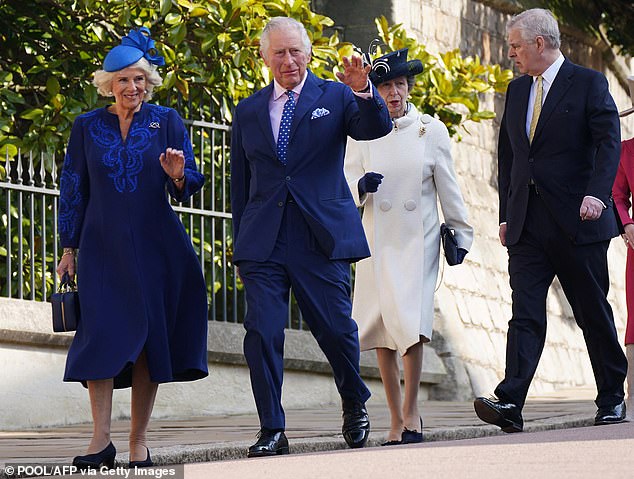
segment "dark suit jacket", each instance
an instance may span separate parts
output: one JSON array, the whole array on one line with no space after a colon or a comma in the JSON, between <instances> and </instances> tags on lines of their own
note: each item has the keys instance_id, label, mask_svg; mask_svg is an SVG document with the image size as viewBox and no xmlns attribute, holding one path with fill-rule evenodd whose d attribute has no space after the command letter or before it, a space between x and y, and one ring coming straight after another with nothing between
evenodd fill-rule
<instances>
[{"instance_id":1,"label":"dark suit jacket","mask_svg":"<svg viewBox=\"0 0 634 479\"><path fill-rule=\"evenodd\" d=\"M600 73L574 64L565 59L545 99L532 144L528 140L525 125L532 77L527 75L520 77L509 84L499 138L498 150L500 223L507 222L506 245L513 245L519 240L525 220L529 191L529 179L533 178L539 192L556 221L574 244L586 244L610 239L618 234L611 196L611 190L619 163L620 126L617 109L609 92L606 78ZM581 221L579 211L583 198L587 195L597 197L608 207L597 221Z\"/></svg>"},{"instance_id":2,"label":"dark suit jacket","mask_svg":"<svg viewBox=\"0 0 634 479\"><path fill-rule=\"evenodd\" d=\"M392 125L387 109L378 92L374 90L372 99L366 100L355 96L349 87L341 83L320 79L309 71L298 101L291 129L286 166L282 165L277 158L269 111L269 101L273 87L273 83L239 103L234 114L231 149L231 199L234 241L234 260L236 264L241 260L264 261L270 256L276 240L288 194L294 198L316 238L321 250L331 259L357 260L370 255L358 212L342 171L347 135L358 140L370 140L384 136L391 131Z\"/></svg>"}]
</instances>

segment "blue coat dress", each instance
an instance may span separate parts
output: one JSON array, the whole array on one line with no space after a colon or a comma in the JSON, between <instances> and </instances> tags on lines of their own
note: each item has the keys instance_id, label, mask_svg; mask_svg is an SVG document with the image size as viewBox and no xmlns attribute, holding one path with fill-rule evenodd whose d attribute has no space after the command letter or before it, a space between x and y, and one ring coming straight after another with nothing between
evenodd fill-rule
<instances>
[{"instance_id":1,"label":"blue coat dress","mask_svg":"<svg viewBox=\"0 0 634 479\"><path fill-rule=\"evenodd\" d=\"M200 265L184 227L168 202L166 190L180 202L203 187L204 177L197 171L189 136L176 110L144 103L134 117L125 142L121 136L118 117L103 108L78 116L74 122L60 181L59 233L62 247L79 248L77 271L81 313L82 317L69 350L64 381L81 381L114 378L115 388L131 386L131 367L145 348L151 380L158 383L201 379L207 375L207 295ZM183 191L179 193L160 165L159 157L169 146L185 152L185 182Z\"/></svg>"}]
</instances>

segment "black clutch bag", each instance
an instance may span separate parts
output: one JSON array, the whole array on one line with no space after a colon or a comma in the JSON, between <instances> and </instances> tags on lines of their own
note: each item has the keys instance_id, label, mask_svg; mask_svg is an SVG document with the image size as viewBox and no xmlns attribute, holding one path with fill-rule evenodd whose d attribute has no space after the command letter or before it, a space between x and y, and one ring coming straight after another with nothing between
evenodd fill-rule
<instances>
[{"instance_id":1,"label":"black clutch bag","mask_svg":"<svg viewBox=\"0 0 634 479\"><path fill-rule=\"evenodd\" d=\"M50 300L52 308L53 332L64 332L75 331L80 318L80 309L78 291L75 283L66 271L63 276L58 292L51 295Z\"/></svg>"},{"instance_id":2,"label":"black clutch bag","mask_svg":"<svg viewBox=\"0 0 634 479\"><path fill-rule=\"evenodd\" d=\"M440 227L440 234L444 253L447 264L451 266L459 264L458 255L458 244L453 232L445 223L442 223Z\"/></svg>"}]
</instances>

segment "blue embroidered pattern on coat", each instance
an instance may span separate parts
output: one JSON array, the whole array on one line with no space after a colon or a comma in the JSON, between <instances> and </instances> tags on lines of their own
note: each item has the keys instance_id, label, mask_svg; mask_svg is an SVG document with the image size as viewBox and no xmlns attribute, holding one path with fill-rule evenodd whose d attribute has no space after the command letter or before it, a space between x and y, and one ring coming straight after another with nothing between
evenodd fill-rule
<instances>
[{"instance_id":1,"label":"blue embroidered pattern on coat","mask_svg":"<svg viewBox=\"0 0 634 479\"><path fill-rule=\"evenodd\" d=\"M79 187L80 183L80 176L72 171L72 158L68 153L65 158L64 167L60 179L60 204L58 222L60 233L65 234L69 237L75 238L79 207L83 200Z\"/></svg>"},{"instance_id":2,"label":"blue embroidered pattern on coat","mask_svg":"<svg viewBox=\"0 0 634 479\"><path fill-rule=\"evenodd\" d=\"M143 168L143 153L150 147L152 138L156 136L161 129L150 128L150 124L157 124L167 128L166 118L168 109L164 107L150 108L149 115L141 120L134 118L125 142L123 141L117 124L116 128L100 118L95 118L89 125L90 134L95 143L104 148L105 153L102 159L103 164L110 169L109 177L113 179L116 190L121 193L136 191L138 184L138 176Z\"/></svg>"}]
</instances>

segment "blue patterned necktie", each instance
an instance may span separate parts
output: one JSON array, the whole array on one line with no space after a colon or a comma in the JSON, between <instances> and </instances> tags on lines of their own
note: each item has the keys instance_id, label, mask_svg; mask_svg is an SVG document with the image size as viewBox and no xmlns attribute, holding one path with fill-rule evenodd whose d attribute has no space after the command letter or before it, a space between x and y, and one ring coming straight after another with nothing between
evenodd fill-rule
<instances>
[{"instance_id":1,"label":"blue patterned necktie","mask_svg":"<svg viewBox=\"0 0 634 479\"><path fill-rule=\"evenodd\" d=\"M282 164L286 165L287 161L287 151L289 140L292 121L296 103L295 104L294 92L290 90L285 92L288 98L284 105L278 134L277 147L277 153L278 159Z\"/></svg>"}]
</instances>

